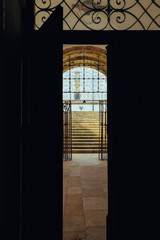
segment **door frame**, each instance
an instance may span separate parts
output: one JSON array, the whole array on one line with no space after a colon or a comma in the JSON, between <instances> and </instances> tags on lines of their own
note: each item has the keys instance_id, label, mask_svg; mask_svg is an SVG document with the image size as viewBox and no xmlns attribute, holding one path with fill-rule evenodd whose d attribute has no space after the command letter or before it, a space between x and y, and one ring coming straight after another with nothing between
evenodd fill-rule
<instances>
[{"instance_id":1,"label":"door frame","mask_svg":"<svg viewBox=\"0 0 160 240\"><path fill-rule=\"evenodd\" d=\"M106 217L106 231L108 240L110 240L113 235L111 231L112 229L112 225L111 221L112 217L112 206L111 201L112 203L111 188L112 190L111 181L111 167L110 163L112 158L112 152L111 148L112 144L111 141L112 123L111 118L112 120L112 108L111 106L112 96L111 92L112 86L110 75L110 71L111 61L110 61L112 54L112 38L114 38L116 32L98 31L98 37L97 35L97 31L69 31L63 30L62 33L62 49L64 44L71 44L75 45L92 44L99 45L101 44L106 45L107 70L107 122L107 131L108 151L107 170L108 170L107 174L108 190L108 214ZM63 62L63 57L62 60Z\"/></svg>"}]
</instances>

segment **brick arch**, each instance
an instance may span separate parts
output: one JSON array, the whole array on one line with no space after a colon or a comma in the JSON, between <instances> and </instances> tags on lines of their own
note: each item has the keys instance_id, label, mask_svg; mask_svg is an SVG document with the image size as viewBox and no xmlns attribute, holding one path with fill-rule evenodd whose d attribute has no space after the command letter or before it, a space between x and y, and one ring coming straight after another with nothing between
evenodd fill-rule
<instances>
[{"instance_id":1,"label":"brick arch","mask_svg":"<svg viewBox=\"0 0 160 240\"><path fill-rule=\"evenodd\" d=\"M64 50L63 51L63 72L65 72L70 69L79 67L83 66L87 67L92 68L98 71L98 70L106 76L107 76L107 66L106 51L103 49L98 47L92 46L73 46L75 47L68 48Z\"/></svg>"}]
</instances>

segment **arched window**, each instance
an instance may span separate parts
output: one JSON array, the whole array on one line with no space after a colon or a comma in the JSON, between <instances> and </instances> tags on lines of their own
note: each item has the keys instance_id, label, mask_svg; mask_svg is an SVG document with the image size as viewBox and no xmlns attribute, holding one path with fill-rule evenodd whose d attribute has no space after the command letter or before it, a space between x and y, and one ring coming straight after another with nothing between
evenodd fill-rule
<instances>
[{"instance_id":1,"label":"arched window","mask_svg":"<svg viewBox=\"0 0 160 240\"><path fill-rule=\"evenodd\" d=\"M69 70L63 73L63 100L72 100L70 101L77 100L107 100L107 77L102 73L92 68L84 67L78 67Z\"/></svg>"}]
</instances>

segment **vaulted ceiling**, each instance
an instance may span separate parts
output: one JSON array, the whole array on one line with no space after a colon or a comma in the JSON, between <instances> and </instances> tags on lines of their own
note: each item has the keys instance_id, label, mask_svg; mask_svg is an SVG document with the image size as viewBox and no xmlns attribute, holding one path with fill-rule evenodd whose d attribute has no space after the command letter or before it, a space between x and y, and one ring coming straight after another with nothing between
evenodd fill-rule
<instances>
[{"instance_id":1,"label":"vaulted ceiling","mask_svg":"<svg viewBox=\"0 0 160 240\"><path fill-rule=\"evenodd\" d=\"M82 66L92 68L101 72L106 75L107 75L107 59L106 50L103 49L98 47L92 46L85 46L81 45L83 46L73 46L69 48L64 49L63 52L63 72L73 68L82 67Z\"/></svg>"}]
</instances>

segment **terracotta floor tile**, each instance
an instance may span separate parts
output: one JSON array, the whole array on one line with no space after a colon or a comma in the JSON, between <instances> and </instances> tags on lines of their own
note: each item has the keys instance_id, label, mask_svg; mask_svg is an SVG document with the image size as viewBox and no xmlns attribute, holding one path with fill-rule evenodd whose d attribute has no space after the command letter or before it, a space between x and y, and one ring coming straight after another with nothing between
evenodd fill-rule
<instances>
[{"instance_id":1,"label":"terracotta floor tile","mask_svg":"<svg viewBox=\"0 0 160 240\"><path fill-rule=\"evenodd\" d=\"M106 240L106 228L97 228L93 227L91 228L87 228L86 231L86 240Z\"/></svg>"},{"instance_id":2,"label":"terracotta floor tile","mask_svg":"<svg viewBox=\"0 0 160 240\"><path fill-rule=\"evenodd\" d=\"M102 186L102 184L98 183L94 184L86 182L87 183L82 184L81 188L82 186L82 189L103 189Z\"/></svg>"},{"instance_id":3,"label":"terracotta floor tile","mask_svg":"<svg viewBox=\"0 0 160 240\"><path fill-rule=\"evenodd\" d=\"M70 176L80 176L80 170L78 171L77 169L76 171L74 170L72 171L70 171Z\"/></svg>"},{"instance_id":4,"label":"terracotta floor tile","mask_svg":"<svg viewBox=\"0 0 160 240\"><path fill-rule=\"evenodd\" d=\"M84 216L64 216L63 219L63 231L69 232L72 231L84 231L85 229L85 225Z\"/></svg>"},{"instance_id":5,"label":"terracotta floor tile","mask_svg":"<svg viewBox=\"0 0 160 240\"><path fill-rule=\"evenodd\" d=\"M83 203L84 211L89 210L107 210L107 199L104 197L83 197Z\"/></svg>"},{"instance_id":6,"label":"terracotta floor tile","mask_svg":"<svg viewBox=\"0 0 160 240\"><path fill-rule=\"evenodd\" d=\"M104 192L101 187L101 189L97 189L91 188L93 189L82 189L82 196L85 197L90 197L103 196L104 198L105 194L104 196Z\"/></svg>"},{"instance_id":7,"label":"terracotta floor tile","mask_svg":"<svg viewBox=\"0 0 160 240\"><path fill-rule=\"evenodd\" d=\"M106 221L107 211L105 210L100 210L98 211L85 211L85 217L86 227L105 227L106 225Z\"/></svg>"},{"instance_id":8,"label":"terracotta floor tile","mask_svg":"<svg viewBox=\"0 0 160 240\"><path fill-rule=\"evenodd\" d=\"M81 181L79 176L70 176L68 182L68 186L73 187L77 187L81 186Z\"/></svg>"},{"instance_id":9,"label":"terracotta floor tile","mask_svg":"<svg viewBox=\"0 0 160 240\"><path fill-rule=\"evenodd\" d=\"M82 205L83 203L82 199L82 195L80 194L67 194L66 197L66 205Z\"/></svg>"},{"instance_id":10,"label":"terracotta floor tile","mask_svg":"<svg viewBox=\"0 0 160 240\"><path fill-rule=\"evenodd\" d=\"M81 188L82 187L68 187L67 190L67 194L81 194L82 193Z\"/></svg>"},{"instance_id":11,"label":"terracotta floor tile","mask_svg":"<svg viewBox=\"0 0 160 240\"><path fill-rule=\"evenodd\" d=\"M84 216L83 205L67 205L64 210L64 215L67 216Z\"/></svg>"},{"instance_id":12,"label":"terracotta floor tile","mask_svg":"<svg viewBox=\"0 0 160 240\"><path fill-rule=\"evenodd\" d=\"M86 180L81 180L81 184L83 185L88 184L92 184L93 186L97 184L98 183L100 183L96 180L92 180L88 179L90 180L84 179Z\"/></svg>"},{"instance_id":13,"label":"terracotta floor tile","mask_svg":"<svg viewBox=\"0 0 160 240\"><path fill-rule=\"evenodd\" d=\"M77 239L77 240L81 239L82 240L86 240L85 236L85 232L63 232L63 240L73 240Z\"/></svg>"}]
</instances>

